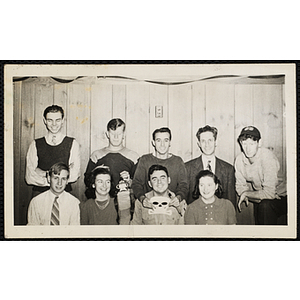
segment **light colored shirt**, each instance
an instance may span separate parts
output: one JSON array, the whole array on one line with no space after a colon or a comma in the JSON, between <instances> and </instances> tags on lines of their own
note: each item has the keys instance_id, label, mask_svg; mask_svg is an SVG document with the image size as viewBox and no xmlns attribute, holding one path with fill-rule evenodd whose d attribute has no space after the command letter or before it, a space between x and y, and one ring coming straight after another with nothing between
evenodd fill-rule
<instances>
[{"instance_id":1,"label":"light colored shirt","mask_svg":"<svg viewBox=\"0 0 300 300\"><path fill-rule=\"evenodd\" d=\"M251 164L242 151L236 158L235 164L236 190L239 196L245 191L257 191L258 199L272 199L279 198L279 196L284 196L286 193L286 186L279 194L278 183L278 172L280 168L279 162L273 152L268 149L264 148L259 148L257 153L253 159L255 161Z\"/></svg>"},{"instance_id":2,"label":"light colored shirt","mask_svg":"<svg viewBox=\"0 0 300 300\"><path fill-rule=\"evenodd\" d=\"M55 199L56 195L49 190L40 194L32 199L29 205L28 212L28 225L50 225L51 215L53 203ZM80 214L79 205L80 201L72 195L65 191L58 197L57 201L59 205L59 215L60 225L80 225Z\"/></svg>"},{"instance_id":3,"label":"light colored shirt","mask_svg":"<svg viewBox=\"0 0 300 300\"><path fill-rule=\"evenodd\" d=\"M46 176L40 176L36 171L38 164L38 158L36 145L35 140L30 144L27 154L26 161L26 171L25 178L26 182L30 185L41 186L49 186ZM76 182L80 175L80 148L78 143L74 138L70 152L69 163L70 172L69 179L69 183ZM58 134L56 136L56 145L59 145L63 140L66 135ZM49 132L45 137L47 144L53 145L52 140L53 135Z\"/></svg>"},{"instance_id":4,"label":"light colored shirt","mask_svg":"<svg viewBox=\"0 0 300 300\"><path fill-rule=\"evenodd\" d=\"M210 164L212 172L215 174L216 162L216 157L214 156L211 158L207 158L203 153L201 156L203 164L203 168L206 170L208 170L207 165L208 167L208 161L210 161Z\"/></svg>"}]
</instances>

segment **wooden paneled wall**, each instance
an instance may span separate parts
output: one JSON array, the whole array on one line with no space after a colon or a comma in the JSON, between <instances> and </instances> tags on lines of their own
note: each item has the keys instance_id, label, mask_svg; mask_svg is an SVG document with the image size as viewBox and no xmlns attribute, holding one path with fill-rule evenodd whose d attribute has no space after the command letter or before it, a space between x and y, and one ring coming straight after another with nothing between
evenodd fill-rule
<instances>
[{"instance_id":1,"label":"wooden paneled wall","mask_svg":"<svg viewBox=\"0 0 300 300\"><path fill-rule=\"evenodd\" d=\"M31 188L25 182L25 159L29 145L33 139L43 136L47 132L43 123L43 112L46 107L53 104L61 105L66 112L64 131L67 135L75 137L81 146L81 177L73 187L73 194L80 199L84 199L84 189L83 176L91 151L107 146L107 140L105 134L107 122L112 118L118 117L123 119L126 123L126 146L141 155L152 152L151 137L154 129L164 126L169 126L172 132L171 152L182 157L185 162L200 155L195 135L198 128L207 124L217 127L219 131L216 155L232 164L235 157L240 151L237 138L243 126L254 125L261 130L263 146L273 150L281 163L280 177L284 178L286 173L285 144L285 130L283 84L269 84L265 82L261 84L237 84L229 81L223 82L198 82L190 84L176 85L161 85L142 82L131 82L90 78L74 81L70 83L60 83L48 77L27 80L14 83L14 192L15 224L25 224L27 207L31 197ZM163 106L163 118L155 118L155 106Z\"/></svg>"}]
</instances>

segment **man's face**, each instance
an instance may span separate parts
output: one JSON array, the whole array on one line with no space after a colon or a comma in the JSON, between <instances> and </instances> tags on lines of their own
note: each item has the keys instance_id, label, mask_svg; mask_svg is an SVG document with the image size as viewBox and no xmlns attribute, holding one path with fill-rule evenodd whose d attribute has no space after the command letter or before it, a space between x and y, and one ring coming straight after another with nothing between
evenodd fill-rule
<instances>
[{"instance_id":1,"label":"man's face","mask_svg":"<svg viewBox=\"0 0 300 300\"><path fill-rule=\"evenodd\" d=\"M44 119L44 122L47 128L47 130L53 134L56 134L61 131L62 125L63 125L63 121L61 112L50 112L46 114L46 119Z\"/></svg>"},{"instance_id":2,"label":"man's face","mask_svg":"<svg viewBox=\"0 0 300 300\"><path fill-rule=\"evenodd\" d=\"M152 175L150 175L150 179L149 184L153 189L156 193L161 195L165 193L167 191L169 183L170 183L170 177L168 177L165 171L161 170L156 170L158 171L154 171Z\"/></svg>"},{"instance_id":3,"label":"man's face","mask_svg":"<svg viewBox=\"0 0 300 300\"><path fill-rule=\"evenodd\" d=\"M95 179L95 184L94 184L96 192L96 194L103 196L107 196L109 193L111 186L111 179L109 174L98 174Z\"/></svg>"},{"instance_id":4,"label":"man's face","mask_svg":"<svg viewBox=\"0 0 300 300\"><path fill-rule=\"evenodd\" d=\"M107 133L107 137L109 140L109 142L112 146L117 147L118 147L123 144L122 143L125 135L124 129L124 125L119 126L121 127L116 128L116 130L109 129L109 131Z\"/></svg>"},{"instance_id":5,"label":"man's face","mask_svg":"<svg viewBox=\"0 0 300 300\"><path fill-rule=\"evenodd\" d=\"M159 132L155 134L155 140L153 141L153 145L157 153L161 155L164 155L168 153L171 144L170 140L170 136L168 132Z\"/></svg>"},{"instance_id":6,"label":"man's face","mask_svg":"<svg viewBox=\"0 0 300 300\"><path fill-rule=\"evenodd\" d=\"M218 186L214 181L212 177L208 176L203 176L205 177L201 177L199 181L199 189L201 196L205 199L210 199L214 196L216 189L217 191Z\"/></svg>"},{"instance_id":7,"label":"man's face","mask_svg":"<svg viewBox=\"0 0 300 300\"><path fill-rule=\"evenodd\" d=\"M68 180L69 174L67 170L63 170L59 173L61 174L56 174L52 173L48 180L50 184L50 190L56 195L60 195L65 189L68 182Z\"/></svg>"},{"instance_id":8,"label":"man's face","mask_svg":"<svg viewBox=\"0 0 300 300\"><path fill-rule=\"evenodd\" d=\"M247 158L253 158L257 153L259 146L259 142L257 141L255 141L250 138L248 138L248 139L241 142L242 149L244 153Z\"/></svg>"},{"instance_id":9,"label":"man's face","mask_svg":"<svg viewBox=\"0 0 300 300\"><path fill-rule=\"evenodd\" d=\"M207 155L211 155L215 153L216 143L212 132L208 131L200 134L200 140L198 141L198 145L203 153L203 154Z\"/></svg>"}]
</instances>

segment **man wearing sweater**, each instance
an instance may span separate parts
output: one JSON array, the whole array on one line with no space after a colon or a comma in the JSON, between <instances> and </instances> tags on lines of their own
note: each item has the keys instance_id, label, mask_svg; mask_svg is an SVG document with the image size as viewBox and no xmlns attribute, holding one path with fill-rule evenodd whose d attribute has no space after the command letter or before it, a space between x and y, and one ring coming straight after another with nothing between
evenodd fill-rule
<instances>
[{"instance_id":1,"label":"man wearing sweater","mask_svg":"<svg viewBox=\"0 0 300 300\"><path fill-rule=\"evenodd\" d=\"M217 128L206 125L206 126L199 128L196 135L198 141L198 145L202 153L200 156L185 163L186 168L189 187L189 191L187 200L188 204L192 203L194 200L192 196L195 186L195 182L196 176L199 172L199 171L207 169L213 172L217 176L220 181L223 191L222 198L230 200L236 208L236 201L235 182L234 169L232 165L222 160L215 156L215 151L217 143L217 135L218 131Z\"/></svg>"},{"instance_id":2,"label":"man wearing sweater","mask_svg":"<svg viewBox=\"0 0 300 300\"><path fill-rule=\"evenodd\" d=\"M152 190L148 180L148 170L153 165L160 165L164 166L168 169L170 178L169 190L171 190L177 196L171 200L170 205L178 206L180 202L186 198L188 188L187 181L186 171L183 160L178 156L174 155L169 152L172 137L170 128L164 127L155 130L152 135L152 144L154 148L154 153L144 155L139 159L132 183L132 187L135 197L145 206L150 207L152 206L145 194Z\"/></svg>"},{"instance_id":3,"label":"man wearing sweater","mask_svg":"<svg viewBox=\"0 0 300 300\"><path fill-rule=\"evenodd\" d=\"M279 162L273 152L265 148L261 148L261 136L259 130L253 126L248 126L243 128L238 138L242 151L236 158L235 164L236 174L236 190L239 196L238 207L239 211L241 211L241 204L245 201L247 207L249 201L254 202L254 210L255 224L260 225L276 225L278 217L287 213L287 199L285 182L282 186L278 184L278 173L280 166Z\"/></svg>"}]
</instances>

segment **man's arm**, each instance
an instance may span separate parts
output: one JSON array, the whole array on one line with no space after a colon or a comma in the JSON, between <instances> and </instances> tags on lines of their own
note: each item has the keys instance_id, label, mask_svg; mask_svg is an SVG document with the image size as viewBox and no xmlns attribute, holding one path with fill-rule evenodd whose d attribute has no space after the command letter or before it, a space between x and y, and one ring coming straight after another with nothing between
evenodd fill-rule
<instances>
[{"instance_id":1,"label":"man's arm","mask_svg":"<svg viewBox=\"0 0 300 300\"><path fill-rule=\"evenodd\" d=\"M235 190L235 174L234 169L231 165L227 176L227 182L228 200L230 200L233 204L235 208L236 206L236 202L237 198Z\"/></svg>"},{"instance_id":2,"label":"man's arm","mask_svg":"<svg viewBox=\"0 0 300 300\"><path fill-rule=\"evenodd\" d=\"M69 183L72 183L77 181L77 180L80 176L80 147L77 141L74 138L73 143L70 151L69 166L70 170Z\"/></svg>"},{"instance_id":3,"label":"man's arm","mask_svg":"<svg viewBox=\"0 0 300 300\"><path fill-rule=\"evenodd\" d=\"M178 177L178 182L177 187L175 192L176 196L180 202L181 201L187 198L188 191L187 172L183 161L181 160L177 167Z\"/></svg>"},{"instance_id":4,"label":"man's arm","mask_svg":"<svg viewBox=\"0 0 300 300\"><path fill-rule=\"evenodd\" d=\"M35 201L31 200L30 205L29 203L28 214L28 221L27 225L40 225L40 222L39 217L37 212L36 203Z\"/></svg>"},{"instance_id":5,"label":"man's arm","mask_svg":"<svg viewBox=\"0 0 300 300\"><path fill-rule=\"evenodd\" d=\"M134 212L132 221L129 223L132 225L142 225L142 204L138 201L136 201L135 204Z\"/></svg>"},{"instance_id":6,"label":"man's arm","mask_svg":"<svg viewBox=\"0 0 300 300\"><path fill-rule=\"evenodd\" d=\"M137 166L133 179L131 187L136 198L142 201L141 197L144 198L145 198L145 190L144 185L146 185L145 178L147 178L146 173L146 169L141 160L140 160L137 165Z\"/></svg>"},{"instance_id":7,"label":"man's arm","mask_svg":"<svg viewBox=\"0 0 300 300\"><path fill-rule=\"evenodd\" d=\"M84 175L84 181L86 186L89 187L89 178L92 171L96 166L96 163L93 162L92 159L90 159L87 166L86 171Z\"/></svg>"},{"instance_id":8,"label":"man's arm","mask_svg":"<svg viewBox=\"0 0 300 300\"><path fill-rule=\"evenodd\" d=\"M38 159L36 145L35 141L33 141L30 145L27 153L26 160L26 168L25 179L27 183L27 184L31 185L42 186L49 186L46 175L47 175L47 172L42 170L36 166L38 166Z\"/></svg>"},{"instance_id":9,"label":"man's arm","mask_svg":"<svg viewBox=\"0 0 300 300\"><path fill-rule=\"evenodd\" d=\"M74 203L71 213L70 220L70 225L80 225L80 215L79 202L78 204L76 200L76 203Z\"/></svg>"}]
</instances>

